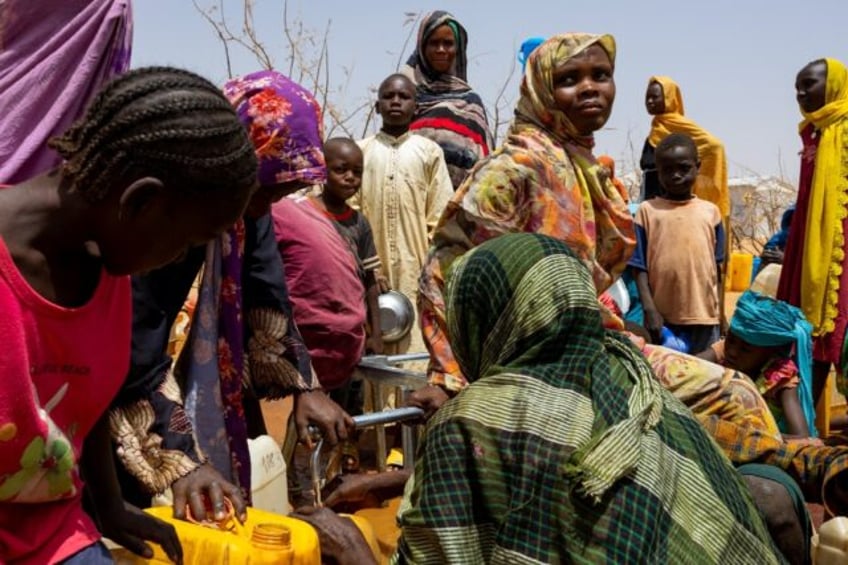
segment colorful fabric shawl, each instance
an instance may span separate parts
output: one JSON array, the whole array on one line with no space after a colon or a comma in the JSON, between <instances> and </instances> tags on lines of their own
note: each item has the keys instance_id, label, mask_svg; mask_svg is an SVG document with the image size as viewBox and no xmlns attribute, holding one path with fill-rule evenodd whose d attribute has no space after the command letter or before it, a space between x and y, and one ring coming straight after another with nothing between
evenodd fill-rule
<instances>
[{"instance_id":1,"label":"colorful fabric shawl","mask_svg":"<svg viewBox=\"0 0 848 565\"><path fill-rule=\"evenodd\" d=\"M438 143L443 150L454 188L459 186L475 163L489 153L492 143L485 109L481 97L467 84L467 31L449 12L435 11L424 17L419 28L417 47L408 60L404 71L417 85L416 101L418 111L409 129ZM431 69L424 55L426 42L431 34L442 25L447 25L453 30L456 43L456 55L453 66L449 73L441 74Z\"/></svg>"},{"instance_id":2,"label":"colorful fabric shawl","mask_svg":"<svg viewBox=\"0 0 848 565\"><path fill-rule=\"evenodd\" d=\"M289 363L277 363L271 368L258 361L249 368L245 362L245 321L264 328L252 343L256 360L275 358L291 346L304 347L301 340L293 344L289 338L289 325L294 323L290 317L274 311L256 311L246 321L242 309L241 277L244 267L244 224L240 222L219 239L209 244L195 318L201 322L193 326L186 348L186 365L180 365L185 374L186 410L191 418L201 447L219 472L231 469L232 475L248 496L250 492L250 464L242 388L246 382L263 398L279 398L289 391L292 383L302 390L305 383L304 375ZM322 127L320 106L308 91L275 71L259 71L228 82L224 89L255 146L259 163L260 187L295 181L311 184L326 180L326 169L322 148ZM217 355L207 355L211 345ZM278 257L265 259L279 262Z\"/></svg>"},{"instance_id":3,"label":"colorful fabric shawl","mask_svg":"<svg viewBox=\"0 0 848 565\"><path fill-rule=\"evenodd\" d=\"M813 335L818 336L833 332L839 298L839 284L845 261L843 223L848 213L848 118L848 69L839 61L828 58L825 105L813 113L803 113L804 119L798 127L802 133L811 123L820 134L805 222L806 229L800 277L801 293L801 308L813 327Z\"/></svg>"},{"instance_id":4,"label":"colorful fabric shawl","mask_svg":"<svg viewBox=\"0 0 848 565\"><path fill-rule=\"evenodd\" d=\"M239 118L248 130L259 160L259 182L262 187L299 180L310 185L322 184L327 177L323 149L323 125L320 105L311 93L285 76L273 70L267 70L253 73L228 81L223 91L237 111Z\"/></svg>"},{"instance_id":5,"label":"colorful fabric shawl","mask_svg":"<svg viewBox=\"0 0 848 565\"><path fill-rule=\"evenodd\" d=\"M592 138L579 138L564 113L554 108L551 75L554 66L595 44L600 44L614 61L615 48L613 37L584 34L564 34L549 39L530 55L513 124L504 145L478 165L447 206L434 235L433 245L421 276L418 302L424 339L431 354L430 381L453 391L461 390L466 383L451 351L444 317L443 276L454 260L473 247L501 234L515 232L534 232L564 240L589 267L598 292L603 292L622 271L635 246L632 218L625 202L606 172L602 173L591 152ZM606 318L612 327L623 327L621 321L611 315Z\"/></svg>"},{"instance_id":6,"label":"colorful fabric shawl","mask_svg":"<svg viewBox=\"0 0 848 565\"><path fill-rule=\"evenodd\" d=\"M186 423L182 411L173 411L181 432L193 429L200 450L223 476L241 487L249 501L250 490L250 464L247 423L244 407L246 396L274 399L299 391L312 389L317 382L306 347L293 321L280 258L277 252L269 217L248 221L256 227L248 231L243 220L207 246L198 300L189 337L175 368L176 377L185 397ZM260 164L259 178L262 188L296 180L308 184L324 182L327 174L322 149L320 106L309 92L275 71L260 71L228 82L224 90L254 144ZM135 454L122 457L134 476L159 476L155 486L172 482L192 461L177 457L178 465L170 465L167 473L144 473L151 457L135 445L121 450ZM158 407L148 403L145 410L137 411L138 404L118 412L111 425L115 436L131 428L135 414L149 420L151 411ZM161 369L148 373L152 377L167 380ZM150 422L139 427L142 434L150 433ZM175 450L185 451L185 441L174 446ZM155 393L146 386L140 387L148 396ZM275 280L262 278L269 271ZM247 235L251 244L245 249ZM151 480L144 483L151 489Z\"/></svg>"},{"instance_id":7,"label":"colorful fabric shawl","mask_svg":"<svg viewBox=\"0 0 848 565\"><path fill-rule=\"evenodd\" d=\"M124 494L139 504L149 504L149 494L161 492L209 458L222 475L238 483L249 494L250 484L242 482L249 474L249 459L232 458L233 453L242 458L247 454L243 422L238 421L245 404L253 405L255 398L278 398L317 386L307 350L295 324L269 215L255 220L247 218L207 246L192 249L184 260L133 278L133 316L132 365L109 419L119 458L134 480L123 485ZM204 262L200 294L189 337L173 372L171 359L166 350L169 330ZM184 406L184 398L191 398L191 407ZM234 391L236 381L242 385L242 391Z\"/></svg>"},{"instance_id":8,"label":"colorful fabric shawl","mask_svg":"<svg viewBox=\"0 0 848 565\"><path fill-rule=\"evenodd\" d=\"M813 365L811 327L799 309L784 302L772 299L749 290L742 294L737 302L735 311L730 324L730 331L745 342L755 346L770 347L793 344L800 377L798 393L800 402L811 437L816 437L815 416L815 408L812 396L812 369Z\"/></svg>"},{"instance_id":9,"label":"colorful fabric shawl","mask_svg":"<svg viewBox=\"0 0 848 565\"><path fill-rule=\"evenodd\" d=\"M244 254L245 231L243 222L239 221L235 227L208 245L194 322L180 363L181 373L185 375L186 391L185 403L201 448L213 466L227 477L234 477L237 484L243 486L246 493L250 492L250 472L246 422L243 409L242 388L245 366L240 272Z\"/></svg>"},{"instance_id":10,"label":"colorful fabric shawl","mask_svg":"<svg viewBox=\"0 0 848 565\"><path fill-rule=\"evenodd\" d=\"M83 112L95 94L109 81L129 68L132 42L132 12L129 0L65 0L58 2L39 0L3 0L0 4L0 183L14 184L49 170L61 162L59 155L48 148L46 142L50 137L63 133Z\"/></svg>"},{"instance_id":11,"label":"colorful fabric shawl","mask_svg":"<svg viewBox=\"0 0 848 565\"><path fill-rule=\"evenodd\" d=\"M808 502L822 503L832 515L842 514L848 505L848 500L836 486L848 481L848 446L824 446L812 440L783 440L769 407L753 382L743 374L707 361L660 346L647 345L643 343L636 343L650 364L658 381L690 410L725 454L734 464L761 463L777 466L789 474L800 486Z\"/></svg>"},{"instance_id":12,"label":"colorful fabric shawl","mask_svg":"<svg viewBox=\"0 0 848 565\"><path fill-rule=\"evenodd\" d=\"M398 515L402 531L395 563L705 563L736 562L781 563L781 559L743 481L687 409L660 386L640 352L617 333L603 330L591 273L563 241L534 234L509 234L485 243L453 264L447 285L448 322L454 352L471 385L438 411L428 424L413 477Z\"/></svg>"},{"instance_id":13,"label":"colorful fabric shawl","mask_svg":"<svg viewBox=\"0 0 848 565\"><path fill-rule=\"evenodd\" d=\"M665 112L653 117L651 130L647 141L655 148L663 138L672 133L682 133L692 138L698 149L701 165L694 189L696 195L717 205L721 211L723 219L730 215L730 199L728 186L726 156L723 144L717 139L684 115L683 101L679 86L671 78L662 76L652 76L649 80L649 85L655 82L660 84L664 92Z\"/></svg>"}]
</instances>

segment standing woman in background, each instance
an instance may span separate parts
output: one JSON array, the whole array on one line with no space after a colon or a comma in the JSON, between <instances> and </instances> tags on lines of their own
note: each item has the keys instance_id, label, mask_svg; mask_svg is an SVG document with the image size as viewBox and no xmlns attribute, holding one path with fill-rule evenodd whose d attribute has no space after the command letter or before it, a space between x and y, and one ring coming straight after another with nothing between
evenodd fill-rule
<instances>
[{"instance_id":1,"label":"standing woman in background","mask_svg":"<svg viewBox=\"0 0 848 565\"><path fill-rule=\"evenodd\" d=\"M813 61L800 70L795 81L796 96L803 118L799 130L803 145L797 201L786 245L777 298L801 308L813 328L813 401L817 401L823 390L832 364L838 367L837 388L843 393L846 389L845 378L846 360L844 341L848 324L848 272L846 268L846 230L848 219L848 69L838 60L829 58Z\"/></svg>"},{"instance_id":2,"label":"standing woman in background","mask_svg":"<svg viewBox=\"0 0 848 565\"><path fill-rule=\"evenodd\" d=\"M450 14L444 11L435 11L424 17L419 30L417 48L408 60L403 72L412 79L416 86L417 112L409 129L436 142L442 148L454 189L458 188L476 162L489 153L492 143L485 109L481 98L467 82L467 34L465 28Z\"/></svg>"},{"instance_id":3,"label":"standing woman in background","mask_svg":"<svg viewBox=\"0 0 848 565\"><path fill-rule=\"evenodd\" d=\"M696 196L718 206L724 219L729 218L730 206L725 149L721 141L684 115L684 109L681 91L677 83L667 76L652 76L647 87L645 102L648 113L653 116L650 133L644 145L640 165L645 175L643 196L645 200L661 195L662 190L658 180L654 155L656 146L663 138L672 133L680 133L691 137L697 147L700 160L700 171L693 191Z\"/></svg>"}]
</instances>

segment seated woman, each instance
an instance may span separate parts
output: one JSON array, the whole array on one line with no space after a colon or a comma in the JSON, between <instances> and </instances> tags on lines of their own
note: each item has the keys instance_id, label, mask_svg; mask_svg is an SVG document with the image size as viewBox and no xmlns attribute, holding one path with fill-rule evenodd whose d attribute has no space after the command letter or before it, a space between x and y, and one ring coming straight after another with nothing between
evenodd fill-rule
<instances>
[{"instance_id":1,"label":"seated woman","mask_svg":"<svg viewBox=\"0 0 848 565\"><path fill-rule=\"evenodd\" d=\"M468 384L452 352L445 316L444 275L459 256L489 239L511 232L537 232L562 240L589 265L598 293L605 291L622 270L633 249L634 240L631 214L615 187L600 174L591 150L593 133L605 125L615 97L614 77L615 43L612 37L574 33L554 36L537 48L529 57L514 120L503 147L481 163L448 204L434 236L434 243L421 277L418 303L423 334L430 354L429 385L410 395L409 402L431 413ZM753 383L740 373L669 349L642 343L641 347L660 383L688 407L734 464L761 463L778 466L800 485L808 502L822 502L834 514L848 507L848 492L843 492L848 468L848 447L824 447L796 441L784 441L766 403ZM624 328L621 320L610 314L604 318L609 329Z\"/></svg>"},{"instance_id":2,"label":"seated woman","mask_svg":"<svg viewBox=\"0 0 848 565\"><path fill-rule=\"evenodd\" d=\"M402 531L397 557L399 562L650 562L780 562L780 558L742 480L688 410L660 386L640 352L618 332L604 330L590 270L564 242L537 234L513 234L490 240L458 259L448 274L446 295L449 335L457 360L471 384L438 411L428 424L414 478L399 516Z\"/></svg>"},{"instance_id":3,"label":"seated woman","mask_svg":"<svg viewBox=\"0 0 848 565\"><path fill-rule=\"evenodd\" d=\"M766 400L784 436L816 437L815 410L812 398L812 348L811 327L800 310L788 304L747 290L739 299L726 339L718 342L697 356L742 372L751 377Z\"/></svg>"}]
</instances>

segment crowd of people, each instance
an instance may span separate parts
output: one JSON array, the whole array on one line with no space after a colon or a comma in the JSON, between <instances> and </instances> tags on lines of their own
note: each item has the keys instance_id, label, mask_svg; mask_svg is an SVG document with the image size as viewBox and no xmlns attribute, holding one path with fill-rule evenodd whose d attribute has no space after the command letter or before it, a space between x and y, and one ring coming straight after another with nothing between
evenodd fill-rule
<instances>
[{"instance_id":1,"label":"crowd of people","mask_svg":"<svg viewBox=\"0 0 848 565\"><path fill-rule=\"evenodd\" d=\"M414 52L400 73L388 73L376 92L380 131L364 139L324 138L321 106L312 93L276 70L262 70L216 85L189 71L167 67L128 69L131 22L127 2L95 0L90 41L109 69L79 69L84 108L69 108L39 141L0 143L16 150L0 167L0 296L0 336L8 346L0 365L0 563L110 563L101 535L149 558L154 541L177 563L183 554L174 529L142 511L154 495L171 488L175 518L222 519L230 504L241 521L251 503L250 439L267 432L261 401L292 397L293 408L283 452L290 460L313 441L308 427L317 425L328 445L355 441L351 415L364 409L353 371L364 354L428 352L427 383L408 398L427 418L414 471L349 476L325 501L330 505L402 495L395 563L723 562L807 563L810 555L810 517L804 503L820 503L831 516L848 509L848 447L817 438L815 403L834 364L843 388L848 314L848 69L836 59L815 60L800 70L794 82L801 111L802 167L797 204L771 254L784 264L776 297L746 291L728 320L723 304L730 213L725 150L720 141L685 115L680 87L669 77L650 76L644 100L653 124L642 154L643 188L636 207L615 174L612 160L593 155L594 136L608 121L615 102L616 42L609 34L568 33L525 41L520 54L524 74L512 122L502 144L494 148L484 105L467 81L467 31L453 15L437 10L422 19ZM324 557L343 564L377 562L353 522L322 507L294 512L317 529ZM414 329L400 341L383 341L378 297L391 288L417 304ZM194 283L199 286L188 338L175 360L168 352L168 337ZM641 313L636 323L608 292L619 279L629 280ZM70 25L61 9L36 26L41 34ZM291 465L291 499L298 502L298 465ZM33 44L22 19L16 32ZM57 92L34 88L48 103ZM679 347L663 347L670 334Z\"/></svg>"}]
</instances>

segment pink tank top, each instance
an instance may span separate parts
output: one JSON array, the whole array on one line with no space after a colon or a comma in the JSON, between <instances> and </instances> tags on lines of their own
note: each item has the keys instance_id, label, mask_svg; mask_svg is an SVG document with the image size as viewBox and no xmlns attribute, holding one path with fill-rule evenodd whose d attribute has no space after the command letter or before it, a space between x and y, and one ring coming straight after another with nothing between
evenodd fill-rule
<instances>
[{"instance_id":1,"label":"pink tank top","mask_svg":"<svg viewBox=\"0 0 848 565\"><path fill-rule=\"evenodd\" d=\"M4 242L0 239L0 419L0 564L8 562L42 564L60 561L98 540L100 536L81 504L82 483L78 471L78 463L84 439L115 396L128 372L131 334L131 289L129 277L114 277L103 272L95 293L87 304L78 308L61 307L46 300L32 289L17 269Z\"/></svg>"}]
</instances>

